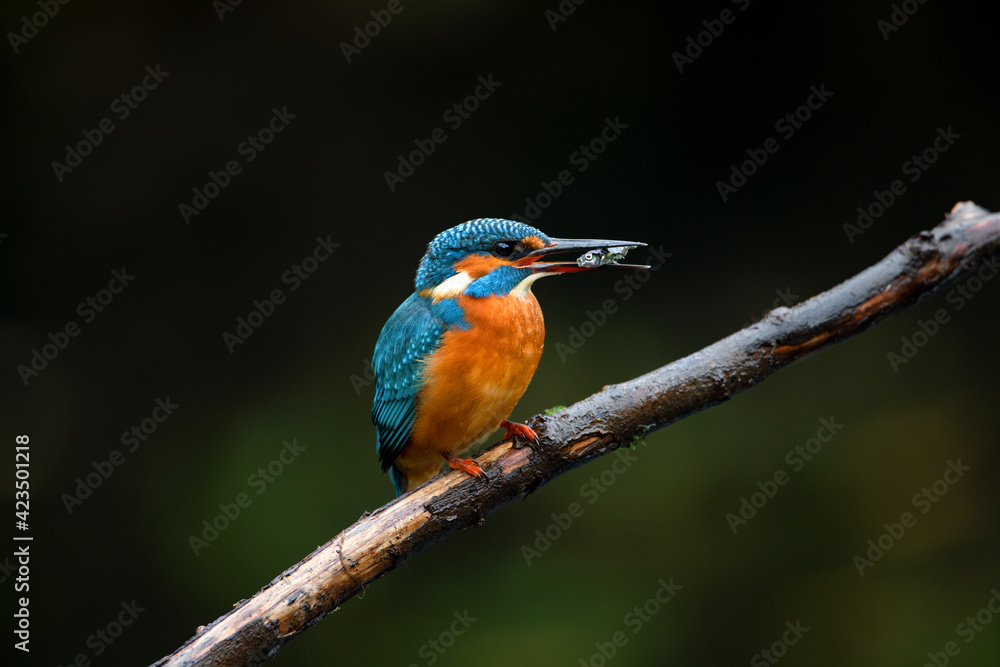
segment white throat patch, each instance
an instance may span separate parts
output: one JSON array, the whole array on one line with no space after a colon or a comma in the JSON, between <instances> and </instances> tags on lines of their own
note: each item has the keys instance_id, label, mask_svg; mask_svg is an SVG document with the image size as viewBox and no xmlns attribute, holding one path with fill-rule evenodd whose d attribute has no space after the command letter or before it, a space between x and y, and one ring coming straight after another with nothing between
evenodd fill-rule
<instances>
[{"instance_id":1,"label":"white throat patch","mask_svg":"<svg viewBox=\"0 0 1000 667\"><path fill-rule=\"evenodd\" d=\"M510 295L523 298L530 292L530 289L533 282L540 278L551 275L559 275L555 273L549 273L542 272L538 273L532 273L524 279L510 291Z\"/></svg>"},{"instance_id":2,"label":"white throat patch","mask_svg":"<svg viewBox=\"0 0 1000 667\"><path fill-rule=\"evenodd\" d=\"M472 277L468 273L461 271L445 280L430 291L430 295L434 301L455 297L463 292L473 281Z\"/></svg>"}]
</instances>

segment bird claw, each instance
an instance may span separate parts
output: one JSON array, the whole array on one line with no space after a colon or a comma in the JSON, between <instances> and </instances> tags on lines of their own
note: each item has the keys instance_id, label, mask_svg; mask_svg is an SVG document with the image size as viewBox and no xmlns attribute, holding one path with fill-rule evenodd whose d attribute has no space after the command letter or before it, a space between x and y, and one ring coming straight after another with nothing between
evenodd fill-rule
<instances>
[{"instance_id":1,"label":"bird claw","mask_svg":"<svg viewBox=\"0 0 1000 667\"><path fill-rule=\"evenodd\" d=\"M486 474L474 459L463 459L455 457L449 453L445 453L444 457L447 463L450 468L463 471L474 477L482 477L488 482L489 478Z\"/></svg>"},{"instance_id":2,"label":"bird claw","mask_svg":"<svg viewBox=\"0 0 1000 667\"><path fill-rule=\"evenodd\" d=\"M529 442L529 444L540 445L541 441L535 431L526 425L504 420L500 423L500 427L507 429L504 440L512 440L514 449L519 449L523 447L518 441L518 437Z\"/></svg>"}]
</instances>

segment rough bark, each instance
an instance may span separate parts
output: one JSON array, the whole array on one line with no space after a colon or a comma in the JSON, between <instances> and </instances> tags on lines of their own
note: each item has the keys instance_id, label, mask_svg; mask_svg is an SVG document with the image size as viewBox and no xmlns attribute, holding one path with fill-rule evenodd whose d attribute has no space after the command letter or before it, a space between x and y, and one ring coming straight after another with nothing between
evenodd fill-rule
<instances>
[{"instance_id":1,"label":"rough bark","mask_svg":"<svg viewBox=\"0 0 1000 667\"><path fill-rule=\"evenodd\" d=\"M409 558L458 530L483 523L486 516L508 503L530 493L558 475L633 442L652 431L724 401L758 383L785 366L861 332L886 317L979 270L997 271L993 264L1000 255L1000 217L966 201L957 205L941 225L912 237L878 263L837 286L794 307L773 309L764 319L696 353L627 382L605 387L602 391L550 416L537 416L529 422L543 440L540 447L521 447L505 440L476 457L489 478L488 483L453 470L368 514L269 583L265 588L207 626L157 665L256 665L272 656L287 642Z\"/></svg>"}]
</instances>

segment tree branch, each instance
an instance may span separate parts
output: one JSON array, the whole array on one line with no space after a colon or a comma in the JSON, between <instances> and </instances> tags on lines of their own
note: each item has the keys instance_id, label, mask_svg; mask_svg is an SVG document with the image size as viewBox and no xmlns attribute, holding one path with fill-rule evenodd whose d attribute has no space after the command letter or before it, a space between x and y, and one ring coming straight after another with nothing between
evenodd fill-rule
<instances>
[{"instance_id":1,"label":"tree branch","mask_svg":"<svg viewBox=\"0 0 1000 667\"><path fill-rule=\"evenodd\" d=\"M689 356L630 381L609 387L551 416L533 418L531 425L543 440L540 448L517 447L505 440L476 457L489 478L487 483L454 470L362 517L343 532L277 577L256 595L213 622L156 665L256 665L273 656L279 648L374 581L419 552L460 529L483 523L486 516L561 474L632 442L647 433L724 401L757 384L785 366L861 332L886 317L967 276L985 262L1000 257L1000 217L966 201L955 206L945 221L932 230L915 235L878 263L845 282L796 306L772 310L763 320Z\"/></svg>"}]
</instances>

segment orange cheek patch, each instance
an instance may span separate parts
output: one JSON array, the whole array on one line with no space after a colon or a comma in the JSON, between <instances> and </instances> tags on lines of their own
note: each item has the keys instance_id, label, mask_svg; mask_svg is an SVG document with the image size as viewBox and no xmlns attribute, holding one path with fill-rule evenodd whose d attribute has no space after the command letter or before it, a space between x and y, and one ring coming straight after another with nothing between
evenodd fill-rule
<instances>
[{"instance_id":1,"label":"orange cheek patch","mask_svg":"<svg viewBox=\"0 0 1000 667\"><path fill-rule=\"evenodd\" d=\"M530 235L522 239L521 243L527 248L534 250L540 249L546 247L547 244L543 242L540 238L534 235Z\"/></svg>"},{"instance_id":2,"label":"orange cheek patch","mask_svg":"<svg viewBox=\"0 0 1000 667\"><path fill-rule=\"evenodd\" d=\"M480 278L488 274L499 266L511 264L490 255L483 255L473 254L457 262L453 265L456 271L464 272L474 279Z\"/></svg>"}]
</instances>

